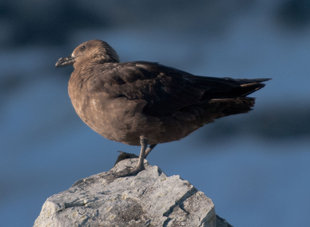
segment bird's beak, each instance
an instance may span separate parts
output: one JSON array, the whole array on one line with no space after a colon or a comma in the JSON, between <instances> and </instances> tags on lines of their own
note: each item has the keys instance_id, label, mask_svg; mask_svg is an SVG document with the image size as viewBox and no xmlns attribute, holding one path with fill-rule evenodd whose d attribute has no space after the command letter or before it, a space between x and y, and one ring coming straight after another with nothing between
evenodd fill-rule
<instances>
[{"instance_id":1,"label":"bird's beak","mask_svg":"<svg viewBox=\"0 0 310 227\"><path fill-rule=\"evenodd\" d=\"M59 58L55 65L55 67L60 67L74 64L75 60L75 57L69 56L70 57L65 57Z\"/></svg>"}]
</instances>

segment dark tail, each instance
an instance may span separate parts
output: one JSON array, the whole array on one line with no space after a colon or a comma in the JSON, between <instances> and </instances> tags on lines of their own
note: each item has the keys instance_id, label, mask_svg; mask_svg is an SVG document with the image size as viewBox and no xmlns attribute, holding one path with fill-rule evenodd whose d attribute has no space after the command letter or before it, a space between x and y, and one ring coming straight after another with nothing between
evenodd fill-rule
<instances>
[{"instance_id":1,"label":"dark tail","mask_svg":"<svg viewBox=\"0 0 310 227\"><path fill-rule=\"evenodd\" d=\"M211 110L214 111L215 118L217 118L234 114L245 113L249 112L251 110L255 103L255 98L243 97L239 97L237 98L233 98L217 99L213 99L209 101L209 105L212 106Z\"/></svg>"},{"instance_id":2,"label":"dark tail","mask_svg":"<svg viewBox=\"0 0 310 227\"><path fill-rule=\"evenodd\" d=\"M250 79L241 79L223 78L207 77L199 76L195 76L190 79L194 83L196 87L204 91L202 99L225 98L229 98L244 97L264 87L266 84L262 83L271 79L266 78Z\"/></svg>"},{"instance_id":3,"label":"dark tail","mask_svg":"<svg viewBox=\"0 0 310 227\"><path fill-rule=\"evenodd\" d=\"M261 78L263 79L259 79L243 80L245 79L235 80L235 81L239 83L239 86L238 86L233 89L236 96L239 96L244 97L264 87L266 85L263 83L262 82L270 80L271 79L265 78Z\"/></svg>"},{"instance_id":4,"label":"dark tail","mask_svg":"<svg viewBox=\"0 0 310 227\"><path fill-rule=\"evenodd\" d=\"M228 78L224 78L217 81L219 89L213 90L212 93L207 91L206 96L209 100L208 103L208 107L209 113L214 119L230 115L249 112L253 107L255 103L255 98L251 98L246 96L264 87L265 86L264 81L270 80L266 78L258 79L238 79L236 80Z\"/></svg>"}]
</instances>

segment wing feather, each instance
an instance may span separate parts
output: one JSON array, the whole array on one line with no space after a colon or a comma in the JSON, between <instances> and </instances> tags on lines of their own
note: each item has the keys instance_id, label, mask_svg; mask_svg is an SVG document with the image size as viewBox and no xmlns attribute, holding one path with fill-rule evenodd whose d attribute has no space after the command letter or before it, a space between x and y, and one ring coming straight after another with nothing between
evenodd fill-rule
<instances>
[{"instance_id":1,"label":"wing feather","mask_svg":"<svg viewBox=\"0 0 310 227\"><path fill-rule=\"evenodd\" d=\"M265 81L268 79L238 80L227 78L217 78L211 77L195 76L184 71L179 70L161 65L156 63L146 62L131 62L129 63L119 63L113 66L102 65L103 68L96 69L101 71L99 80L101 81L99 91L105 92L112 97L125 97L130 100L140 100L145 102L144 112L151 115L159 116L170 115L185 108L186 109L191 106L196 106L208 102L213 99L216 100L222 99L243 97L265 86L261 82Z\"/></svg>"}]
</instances>

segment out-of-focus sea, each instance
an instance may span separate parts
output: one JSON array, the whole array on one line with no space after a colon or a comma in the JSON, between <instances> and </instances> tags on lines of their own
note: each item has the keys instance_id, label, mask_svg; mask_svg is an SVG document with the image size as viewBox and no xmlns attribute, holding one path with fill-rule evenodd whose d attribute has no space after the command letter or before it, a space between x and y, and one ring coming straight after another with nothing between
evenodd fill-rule
<instances>
[{"instance_id":1,"label":"out-of-focus sea","mask_svg":"<svg viewBox=\"0 0 310 227\"><path fill-rule=\"evenodd\" d=\"M144 60L157 62L184 70L194 74L220 77L249 78L265 77L272 78L263 89L252 95L258 99L254 111L244 115L234 116L219 120L195 132L183 140L159 145L151 154L147 160L152 164L157 165L169 175L179 174L183 178L188 180L213 200L218 214L235 226L307 226L310 207L310 128L309 124L310 94L309 84L310 66L310 28L294 33L281 30L266 21L264 15L252 13L236 20L224 34L210 37L207 32L201 31L200 35L178 31L144 28L114 29L79 29L72 34L66 46L48 45L28 45L7 48L3 47L0 53L0 179L0 212L1 226L31 226L38 215L45 199L53 194L66 189L79 179L111 168L120 150L138 153L138 147L132 147L104 139L83 124L74 112L67 94L67 84L72 68L55 69L54 65L58 57L69 55L75 46L83 41L96 38L109 42L119 54L122 61Z\"/></svg>"}]
</instances>

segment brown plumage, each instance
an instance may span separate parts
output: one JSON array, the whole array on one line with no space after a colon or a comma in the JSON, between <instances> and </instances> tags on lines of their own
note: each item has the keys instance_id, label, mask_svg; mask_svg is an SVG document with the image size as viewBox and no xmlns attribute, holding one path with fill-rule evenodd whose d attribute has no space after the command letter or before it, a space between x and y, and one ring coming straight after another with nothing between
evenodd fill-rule
<instances>
[{"instance_id":1,"label":"brown plumage","mask_svg":"<svg viewBox=\"0 0 310 227\"><path fill-rule=\"evenodd\" d=\"M73 105L77 113L86 124L95 131L108 139L131 145L141 145L139 164L135 169L127 173L120 174L120 176L135 174L143 169L143 160L156 144L178 140L204 125L217 119L228 115L248 112L254 105L254 99L246 96L265 86L262 82L269 79L238 79L195 76L183 71L155 63L141 61L120 63L117 53L106 42L98 40L91 40L81 44L75 49L70 57L60 58L55 67L73 64L74 70L69 81L68 91Z\"/></svg>"}]
</instances>

